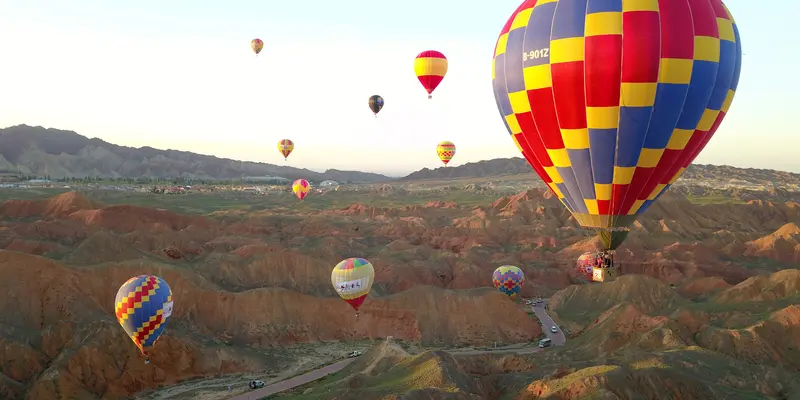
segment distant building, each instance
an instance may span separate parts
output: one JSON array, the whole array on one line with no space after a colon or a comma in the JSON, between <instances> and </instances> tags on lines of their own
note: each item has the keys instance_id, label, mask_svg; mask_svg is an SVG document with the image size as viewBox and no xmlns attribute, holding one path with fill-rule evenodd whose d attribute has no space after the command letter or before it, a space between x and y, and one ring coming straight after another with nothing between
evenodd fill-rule
<instances>
[{"instance_id":1,"label":"distant building","mask_svg":"<svg viewBox=\"0 0 800 400\"><path fill-rule=\"evenodd\" d=\"M339 183L335 181L331 180L325 180L319 184L319 187L324 188L334 188L339 186Z\"/></svg>"}]
</instances>

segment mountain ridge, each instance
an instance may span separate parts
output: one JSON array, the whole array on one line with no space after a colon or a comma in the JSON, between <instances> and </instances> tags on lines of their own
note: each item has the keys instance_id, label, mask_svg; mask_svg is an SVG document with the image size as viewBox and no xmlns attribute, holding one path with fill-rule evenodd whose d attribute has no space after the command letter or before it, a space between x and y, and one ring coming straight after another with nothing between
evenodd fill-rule
<instances>
[{"instance_id":1,"label":"mountain ridge","mask_svg":"<svg viewBox=\"0 0 800 400\"><path fill-rule=\"evenodd\" d=\"M147 146L137 148L113 144L98 138L89 138L72 131L23 124L0 129L0 172L7 172L56 178L80 178L88 176L110 178L137 178L142 177L222 180L239 179L243 176L258 177L280 177L292 180L301 178L314 181L334 180L348 182L367 182L388 181L393 179L377 173L331 169L321 173L306 169L265 163L246 162L172 149L162 150Z\"/></svg>"},{"instance_id":2,"label":"mountain ridge","mask_svg":"<svg viewBox=\"0 0 800 400\"><path fill-rule=\"evenodd\" d=\"M501 158L468 163L454 167L441 167L434 169L424 168L407 175L398 179L398 181L407 181L431 179L478 178L491 176L530 174L534 176L533 170L524 158L518 157L511 158ZM790 185L800 185L800 174L789 172L769 169L747 168L742 168L726 165L691 164L679 181L685 183L691 180L705 180L711 178L719 178L722 174L728 179L736 180L753 184L765 184L770 181Z\"/></svg>"}]
</instances>

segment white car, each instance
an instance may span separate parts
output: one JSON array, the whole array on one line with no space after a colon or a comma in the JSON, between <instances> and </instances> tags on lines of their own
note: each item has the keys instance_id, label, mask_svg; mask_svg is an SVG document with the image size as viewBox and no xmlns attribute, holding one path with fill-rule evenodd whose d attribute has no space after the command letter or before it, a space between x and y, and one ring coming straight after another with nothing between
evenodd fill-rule
<instances>
[{"instance_id":1,"label":"white car","mask_svg":"<svg viewBox=\"0 0 800 400\"><path fill-rule=\"evenodd\" d=\"M252 389L262 388L266 385L265 384L263 381L259 380L254 380L249 383L249 387Z\"/></svg>"},{"instance_id":2,"label":"white car","mask_svg":"<svg viewBox=\"0 0 800 400\"><path fill-rule=\"evenodd\" d=\"M354 351L348 354L348 358L353 358L358 357L362 355L362 352L360 351Z\"/></svg>"},{"instance_id":3,"label":"white car","mask_svg":"<svg viewBox=\"0 0 800 400\"><path fill-rule=\"evenodd\" d=\"M558 331L558 330L556 326L552 326L551 328L551 332L553 333L557 333Z\"/></svg>"}]
</instances>

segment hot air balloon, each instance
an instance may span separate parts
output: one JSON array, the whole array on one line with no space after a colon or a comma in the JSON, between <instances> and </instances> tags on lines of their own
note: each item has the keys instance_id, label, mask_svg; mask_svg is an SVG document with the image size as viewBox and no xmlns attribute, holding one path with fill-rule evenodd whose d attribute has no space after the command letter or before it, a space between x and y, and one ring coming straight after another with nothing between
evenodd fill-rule
<instances>
[{"instance_id":1,"label":"hot air balloon","mask_svg":"<svg viewBox=\"0 0 800 400\"><path fill-rule=\"evenodd\" d=\"M288 160L288 156L290 155L294 148L294 142L288 139L283 139L278 142L278 149L281 154L285 157L285 161Z\"/></svg>"},{"instance_id":2,"label":"hot air balloon","mask_svg":"<svg viewBox=\"0 0 800 400\"><path fill-rule=\"evenodd\" d=\"M368 294L374 281L374 268L370 262L362 258L348 258L338 263L333 269L331 275L331 283L341 298L351 305L355 309L357 318L359 308Z\"/></svg>"},{"instance_id":3,"label":"hot air balloon","mask_svg":"<svg viewBox=\"0 0 800 400\"><path fill-rule=\"evenodd\" d=\"M629 232L628 228L687 168L713 136L729 109L739 81L742 51L738 28L721 0L628 0L575 0L547 1L525 0L510 17L501 31L495 48L492 75L496 103L506 126L518 148L535 171L583 227L597 231L605 250L613 250L621 244Z\"/></svg>"},{"instance_id":4,"label":"hot air balloon","mask_svg":"<svg viewBox=\"0 0 800 400\"><path fill-rule=\"evenodd\" d=\"M437 146L436 150L438 156L445 166L446 167L449 162L455 155L456 151L456 147L452 142L448 141L441 141Z\"/></svg>"},{"instance_id":5,"label":"hot air balloon","mask_svg":"<svg viewBox=\"0 0 800 400\"><path fill-rule=\"evenodd\" d=\"M369 99L368 103L369 107L372 111L374 113L375 117L377 117L377 113L383 108L384 104L384 99L379 95L374 95L369 98Z\"/></svg>"},{"instance_id":6,"label":"hot air balloon","mask_svg":"<svg viewBox=\"0 0 800 400\"><path fill-rule=\"evenodd\" d=\"M152 347L161 335L172 312L173 308L172 292L168 284L160 277L149 275L141 275L129 279L119 288L115 300L115 313L119 323L140 351L145 357L145 364L150 362L149 354Z\"/></svg>"},{"instance_id":7,"label":"hot air balloon","mask_svg":"<svg viewBox=\"0 0 800 400\"><path fill-rule=\"evenodd\" d=\"M293 182L292 188L293 192L298 199L303 200L306 196L310 189L310 185L308 181L304 179L299 179Z\"/></svg>"},{"instance_id":8,"label":"hot air balloon","mask_svg":"<svg viewBox=\"0 0 800 400\"><path fill-rule=\"evenodd\" d=\"M421 52L416 58L414 64L415 74L428 94L428 99L432 99L432 93L442 81L448 70L448 62L445 56L440 52L431 50Z\"/></svg>"},{"instance_id":9,"label":"hot air balloon","mask_svg":"<svg viewBox=\"0 0 800 400\"><path fill-rule=\"evenodd\" d=\"M493 285L501 292L511 297L517 296L521 290L525 280L525 274L521 269L515 266L505 265L497 268L492 275Z\"/></svg>"},{"instance_id":10,"label":"hot air balloon","mask_svg":"<svg viewBox=\"0 0 800 400\"><path fill-rule=\"evenodd\" d=\"M593 268L596 264L596 253L590 252L586 252L581 255L577 260L576 264L576 268L579 275L585 278L590 281L592 280L593 272Z\"/></svg>"},{"instance_id":11,"label":"hot air balloon","mask_svg":"<svg viewBox=\"0 0 800 400\"><path fill-rule=\"evenodd\" d=\"M251 40L251 48L257 56L260 53L263 48L264 45L262 40L257 38Z\"/></svg>"}]
</instances>

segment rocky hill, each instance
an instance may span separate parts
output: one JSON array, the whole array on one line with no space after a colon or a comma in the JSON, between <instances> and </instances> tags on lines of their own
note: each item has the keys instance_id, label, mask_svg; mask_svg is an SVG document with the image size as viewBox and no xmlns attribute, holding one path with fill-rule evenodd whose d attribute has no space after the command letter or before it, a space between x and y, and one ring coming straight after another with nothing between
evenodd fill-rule
<instances>
[{"instance_id":1,"label":"rocky hill","mask_svg":"<svg viewBox=\"0 0 800 400\"><path fill-rule=\"evenodd\" d=\"M588 316L591 321L571 333L566 345L524 355L492 354L471 355L433 351L410 354L388 341L373 347L360 360L332 378L306 385L276 397L290 399L296 396L311 400L343 399L450 400L477 400L505 398L523 400L554 399L702 399L706 400L753 399L793 399L800 395L800 294L800 270L793 269L749 279L725 290L706 302L692 302L682 298L670 287L647 276L629 275L610 283L571 286L554 294L548 306L567 327L578 318L582 325Z\"/></svg>"},{"instance_id":2,"label":"rocky hill","mask_svg":"<svg viewBox=\"0 0 800 400\"><path fill-rule=\"evenodd\" d=\"M800 174L766 169L740 168L729 166L693 164L687 170L678 182L683 185L702 185L706 186L713 182L722 185L727 183L732 185L745 187L750 186L758 186L769 188L788 187L796 191L800 190ZM437 179L478 178L503 175L532 174L532 169L524 158L504 158L469 163L456 167L442 167L434 169L425 168L398 179L402 181Z\"/></svg>"},{"instance_id":3,"label":"rocky hill","mask_svg":"<svg viewBox=\"0 0 800 400\"><path fill-rule=\"evenodd\" d=\"M379 174L351 171L328 170L322 174L305 169L263 163L243 162L176 150L160 150L149 147L135 148L115 145L96 138L90 139L75 132L20 125L0 130L0 172L15 173L25 175L48 176L54 179L69 177L116 177L136 178L140 177L208 179L238 179L243 176L254 177L280 177L294 179L302 178L317 182L329 179L344 182L365 182L386 181L391 179Z\"/></svg>"},{"instance_id":4,"label":"rocky hill","mask_svg":"<svg viewBox=\"0 0 800 400\"><path fill-rule=\"evenodd\" d=\"M632 391L645 396L675 386L683 398L727 398L683 379L708 373L732 356L746 361L730 363L721 374L758 377L765 387L741 389L776 394L789 383L771 366L781 363L794 369L797 363L796 309L797 273L787 269L797 265L799 204L759 201L740 204L697 205L676 194L665 195L641 217L618 254L625 276L609 285L582 284L572 263L584 251L596 249L597 241L576 225L559 201L543 190L531 190L476 206L458 204L463 193L436 193L437 202L384 206L343 203L343 199L377 200L365 192L351 198L346 191L328 192L313 203L275 195L282 203L264 207L239 207L204 215L190 215L139 206L102 204L92 193L67 192L50 198L5 201L0 207L0 336L0 398L118 398L194 379L221 376L258 379L290 370L286 364L322 357L307 347L388 337L427 346L531 342L541 337L541 327L525 312L489 286L491 273L500 264L520 265L528 278L522 296L553 296L553 309L570 333L603 338L602 347L576 341L575 353L557 360L529 362L510 360L457 361L441 351L408 357L392 351L400 367L384 383L412 377L419 398L433 398L453 387L466 397L478 392L495 399L503 386L529 395L593 388L633 387L643 381L659 383ZM174 313L151 364L145 366L111 314L116 290L128 277L144 273L158 274L171 285L175 298ZM330 287L330 268L343 258L359 255L370 260L376 268L375 285L358 318ZM650 349L605 368L595 357L619 357L616 351ZM170 203L187 199L202 203L227 200L223 195L169 196ZM663 350L658 361L670 367L667 372L635 368ZM351 384L389 390L367 375ZM712 350L711 355L689 348L667 354L677 342ZM146 194L157 204L166 204L165 195ZM325 356L327 361L346 353L342 348ZM765 364L757 371L746 365L750 360ZM414 199L413 191L392 201ZM699 333L694 339L680 325ZM375 364L374 374L387 366ZM689 299L706 299L695 306Z\"/></svg>"}]
</instances>

